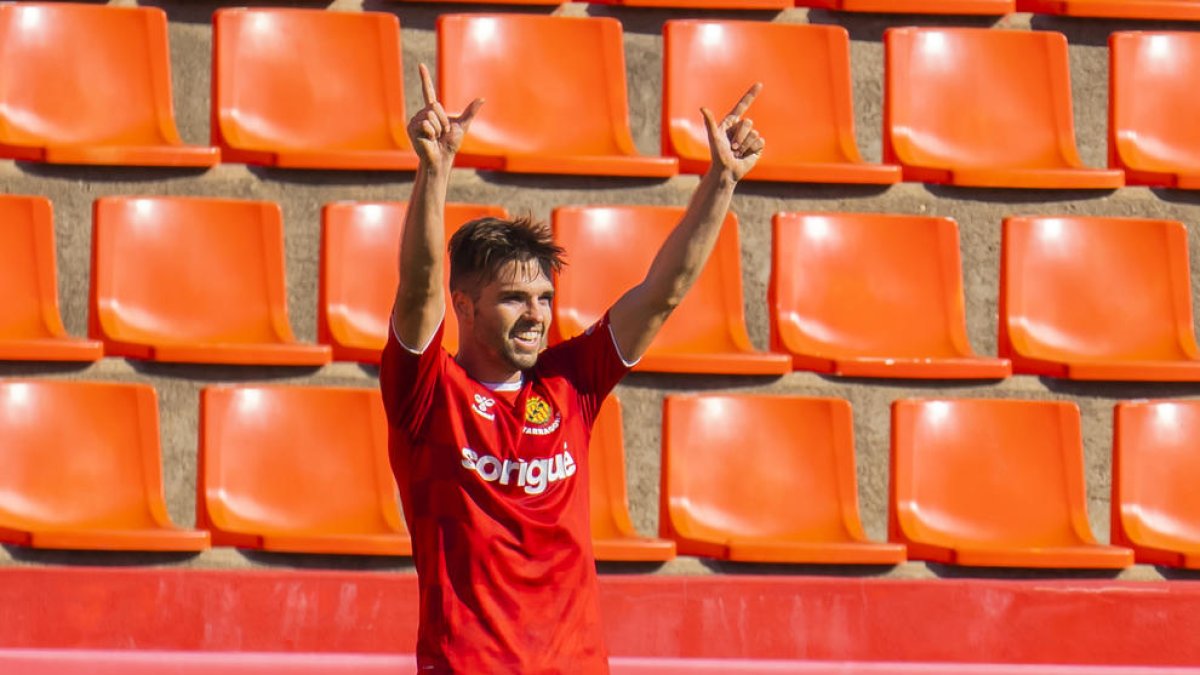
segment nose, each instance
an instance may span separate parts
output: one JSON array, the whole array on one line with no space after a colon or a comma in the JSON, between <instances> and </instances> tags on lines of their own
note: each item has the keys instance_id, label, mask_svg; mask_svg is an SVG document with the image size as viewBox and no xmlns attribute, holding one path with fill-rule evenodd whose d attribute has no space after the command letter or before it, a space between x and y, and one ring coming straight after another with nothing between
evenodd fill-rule
<instances>
[{"instance_id":1,"label":"nose","mask_svg":"<svg viewBox=\"0 0 1200 675\"><path fill-rule=\"evenodd\" d=\"M549 303L543 300L535 298L526 304L525 313L525 318L530 321L535 321L539 323L547 323L550 312Z\"/></svg>"}]
</instances>

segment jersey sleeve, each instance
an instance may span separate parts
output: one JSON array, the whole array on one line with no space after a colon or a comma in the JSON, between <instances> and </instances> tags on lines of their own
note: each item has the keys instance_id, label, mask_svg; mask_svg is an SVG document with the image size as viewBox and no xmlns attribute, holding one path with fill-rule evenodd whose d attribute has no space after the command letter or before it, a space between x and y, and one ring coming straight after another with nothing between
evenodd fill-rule
<instances>
[{"instance_id":1,"label":"jersey sleeve","mask_svg":"<svg viewBox=\"0 0 1200 675\"><path fill-rule=\"evenodd\" d=\"M438 382L445 367L445 362L448 357L441 345L444 328L444 321L423 350L419 353L411 351L400 342L393 327L389 326L388 339L382 354L380 369L380 387L386 415L390 426L405 433L411 441L418 436L431 409Z\"/></svg>"},{"instance_id":2,"label":"jersey sleeve","mask_svg":"<svg viewBox=\"0 0 1200 675\"><path fill-rule=\"evenodd\" d=\"M626 375L635 363L625 361L618 348L606 314L583 333L547 350L541 357L552 372L556 372L568 378L579 393L584 414L590 426L605 398L622 378Z\"/></svg>"}]
</instances>

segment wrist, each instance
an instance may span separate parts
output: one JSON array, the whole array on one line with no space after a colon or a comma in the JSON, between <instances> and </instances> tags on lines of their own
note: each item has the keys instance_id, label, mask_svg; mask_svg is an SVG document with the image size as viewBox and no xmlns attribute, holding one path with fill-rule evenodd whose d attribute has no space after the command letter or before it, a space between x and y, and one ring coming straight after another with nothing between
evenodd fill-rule
<instances>
[{"instance_id":1,"label":"wrist","mask_svg":"<svg viewBox=\"0 0 1200 675\"><path fill-rule=\"evenodd\" d=\"M443 160L434 160L422 158L419 165L419 171L423 172L429 179L439 182L448 183L453 166L453 157Z\"/></svg>"},{"instance_id":2,"label":"wrist","mask_svg":"<svg viewBox=\"0 0 1200 675\"><path fill-rule=\"evenodd\" d=\"M737 183L738 179L730 168L721 166L714 161L710 166L703 178L705 181L713 183L718 187L732 190Z\"/></svg>"}]
</instances>

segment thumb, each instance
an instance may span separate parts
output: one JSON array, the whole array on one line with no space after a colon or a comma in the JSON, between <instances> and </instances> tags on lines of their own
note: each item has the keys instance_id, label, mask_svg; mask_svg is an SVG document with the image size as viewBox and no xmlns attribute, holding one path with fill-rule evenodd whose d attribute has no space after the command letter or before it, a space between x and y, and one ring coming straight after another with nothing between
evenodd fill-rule
<instances>
[{"instance_id":1,"label":"thumb","mask_svg":"<svg viewBox=\"0 0 1200 675\"><path fill-rule=\"evenodd\" d=\"M472 101L457 119L458 122L465 133L471 122L486 100L481 98L477 98Z\"/></svg>"},{"instance_id":2,"label":"thumb","mask_svg":"<svg viewBox=\"0 0 1200 675\"><path fill-rule=\"evenodd\" d=\"M721 133L718 125L712 113L708 108L702 107L700 111L705 123L709 138L710 143L715 142L716 139L719 138Z\"/></svg>"}]
</instances>

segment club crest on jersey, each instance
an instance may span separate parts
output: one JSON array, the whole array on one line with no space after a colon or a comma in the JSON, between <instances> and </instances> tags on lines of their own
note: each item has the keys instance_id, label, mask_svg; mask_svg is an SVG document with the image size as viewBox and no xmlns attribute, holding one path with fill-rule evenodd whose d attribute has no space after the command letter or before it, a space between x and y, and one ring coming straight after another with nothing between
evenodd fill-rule
<instances>
[{"instance_id":1,"label":"club crest on jersey","mask_svg":"<svg viewBox=\"0 0 1200 675\"><path fill-rule=\"evenodd\" d=\"M525 433L535 435L547 435L555 431L561 423L560 415L552 410L549 404L539 396L533 395L526 400L525 411L525 419L526 425L524 429Z\"/></svg>"}]
</instances>

